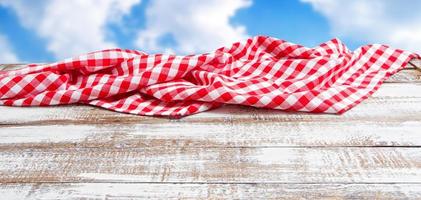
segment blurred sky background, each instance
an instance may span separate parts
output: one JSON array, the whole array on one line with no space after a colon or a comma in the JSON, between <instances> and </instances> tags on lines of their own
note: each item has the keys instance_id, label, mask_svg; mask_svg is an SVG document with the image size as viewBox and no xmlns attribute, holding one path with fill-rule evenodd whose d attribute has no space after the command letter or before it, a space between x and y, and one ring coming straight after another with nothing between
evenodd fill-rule
<instances>
[{"instance_id":1,"label":"blurred sky background","mask_svg":"<svg viewBox=\"0 0 421 200\"><path fill-rule=\"evenodd\" d=\"M352 49L367 43L381 43L421 53L421 0L0 0L0 63L31 62L51 62L91 51L117 47L141 50L150 53L168 53L187 54L208 52L254 35L267 35L312 47L337 36Z\"/></svg>"}]
</instances>

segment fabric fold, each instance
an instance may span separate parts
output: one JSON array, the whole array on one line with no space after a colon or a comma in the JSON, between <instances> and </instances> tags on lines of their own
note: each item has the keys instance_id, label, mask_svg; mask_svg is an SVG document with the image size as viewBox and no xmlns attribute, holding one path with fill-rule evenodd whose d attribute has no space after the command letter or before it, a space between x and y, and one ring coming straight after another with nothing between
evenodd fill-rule
<instances>
[{"instance_id":1,"label":"fabric fold","mask_svg":"<svg viewBox=\"0 0 421 200\"><path fill-rule=\"evenodd\" d=\"M88 104L119 112L143 115L180 117L204 111L227 104L234 104L291 111L298 111L322 113L344 113L374 93L387 78L406 66L411 59L421 57L417 54L383 45L366 45L352 52L338 39L333 39L314 48L309 48L271 37L257 36L205 54L183 56L156 54L150 55L140 51L117 49L97 51L59 62L41 65L31 64L21 69L0 72L0 105L13 106L41 106L71 104Z\"/></svg>"}]
</instances>

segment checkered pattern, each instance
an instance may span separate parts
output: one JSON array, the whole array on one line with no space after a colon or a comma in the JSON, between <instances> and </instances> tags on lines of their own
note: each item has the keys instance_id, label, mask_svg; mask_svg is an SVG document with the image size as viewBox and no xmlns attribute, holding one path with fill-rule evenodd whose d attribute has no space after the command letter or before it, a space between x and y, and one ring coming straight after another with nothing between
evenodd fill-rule
<instances>
[{"instance_id":1,"label":"checkered pattern","mask_svg":"<svg viewBox=\"0 0 421 200\"><path fill-rule=\"evenodd\" d=\"M337 38L313 48L309 48L270 37L258 36L206 54L181 56L156 54L152 56L140 51L115 49L94 52L60 62L42 65L32 64L18 70L0 72L0 105L15 106L40 106L66 104L89 104L120 112L144 115L183 116L204 111L226 104L236 104L267 108L296 111L331 113L343 113L356 105L376 91L383 81L403 67L413 58L419 58L419 55L381 45L368 45L351 52Z\"/></svg>"}]
</instances>

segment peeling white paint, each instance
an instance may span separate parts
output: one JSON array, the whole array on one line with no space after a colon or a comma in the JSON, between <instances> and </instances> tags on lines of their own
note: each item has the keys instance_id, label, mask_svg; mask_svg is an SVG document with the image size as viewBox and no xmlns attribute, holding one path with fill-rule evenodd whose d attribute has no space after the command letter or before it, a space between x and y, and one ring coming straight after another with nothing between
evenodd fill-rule
<instances>
[{"instance_id":1,"label":"peeling white paint","mask_svg":"<svg viewBox=\"0 0 421 200\"><path fill-rule=\"evenodd\" d=\"M60 125L51 125L47 126L21 126L4 128L0 129L0 144L21 143L33 143L35 142L40 143L44 142L48 143L53 142L57 143L60 142L80 142L86 139L95 131L96 127L89 125L68 125L64 126Z\"/></svg>"},{"instance_id":2,"label":"peeling white paint","mask_svg":"<svg viewBox=\"0 0 421 200\"><path fill-rule=\"evenodd\" d=\"M286 122L254 123L250 124L244 123L229 124L219 123L177 123L155 124L117 125L54 125L32 126L13 126L0 129L0 145L27 143L34 145L46 143L84 143L89 142L91 146L99 146L109 143L116 146L127 144L146 145L151 144L157 140L162 140L157 145L173 146L175 141L179 145L184 143L193 145L208 146L247 146L251 147L274 146L350 146L400 145L404 146L421 145L420 131L421 127L421 121L385 122L370 122L346 121L340 122L323 122L319 123L309 122Z\"/></svg>"},{"instance_id":3,"label":"peeling white paint","mask_svg":"<svg viewBox=\"0 0 421 200\"><path fill-rule=\"evenodd\" d=\"M116 174L96 173L82 173L77 176L86 180L106 181L119 182L138 182L145 179L146 178L145 176L131 175Z\"/></svg>"}]
</instances>

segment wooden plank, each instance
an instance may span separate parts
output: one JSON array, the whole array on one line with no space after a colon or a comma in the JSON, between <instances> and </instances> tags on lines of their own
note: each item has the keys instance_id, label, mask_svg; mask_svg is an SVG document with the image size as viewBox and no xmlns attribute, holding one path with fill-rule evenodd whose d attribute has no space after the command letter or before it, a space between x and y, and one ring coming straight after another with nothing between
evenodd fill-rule
<instances>
[{"instance_id":1,"label":"wooden plank","mask_svg":"<svg viewBox=\"0 0 421 200\"><path fill-rule=\"evenodd\" d=\"M40 125L63 124L127 124L178 123L184 122L189 123L195 122L202 123L228 123L241 122L245 123L264 122L324 122L357 121L404 122L421 120L421 84L414 83L410 84L395 83L393 84L385 84L371 97L343 115L323 114L316 114L297 112L285 112L277 110L250 108L252 107L229 106L183 118L178 120L173 120L166 118L161 118L124 114L88 106L66 106L44 107L10 107L0 106L0 125Z\"/></svg>"},{"instance_id":2,"label":"wooden plank","mask_svg":"<svg viewBox=\"0 0 421 200\"><path fill-rule=\"evenodd\" d=\"M73 125L13 126L0 128L0 149L5 149L16 146L28 148L56 148L77 147L102 148L125 147L129 148L150 147L240 147L318 147L326 146L347 147L353 146L358 147L369 146L421 147L421 139L420 135L421 125L421 120L413 121L404 119L400 121L392 121L388 122L380 121L365 121L307 122L280 122L244 123L240 122L226 123L173 123L151 124L137 124L123 125L119 124Z\"/></svg>"},{"instance_id":3,"label":"wooden plank","mask_svg":"<svg viewBox=\"0 0 421 200\"><path fill-rule=\"evenodd\" d=\"M417 183L421 183L421 152L419 148L261 148L186 148L182 147L166 148L73 148L43 149L27 149L18 147L0 151L0 182L5 183L73 182L122 182L139 183L152 182L215 183Z\"/></svg>"},{"instance_id":4,"label":"wooden plank","mask_svg":"<svg viewBox=\"0 0 421 200\"><path fill-rule=\"evenodd\" d=\"M375 199L412 199L421 198L421 185L417 184L147 184L137 183L133 184L119 183L78 183L74 184L0 184L0 192L5 199L366 199L370 200Z\"/></svg>"},{"instance_id":5,"label":"wooden plank","mask_svg":"<svg viewBox=\"0 0 421 200\"><path fill-rule=\"evenodd\" d=\"M384 82L387 84L388 83L404 83L417 82L417 83L421 82L421 70L417 70L411 69L404 69L393 75L388 79ZM420 69L421 69L421 65L420 64Z\"/></svg>"}]
</instances>

